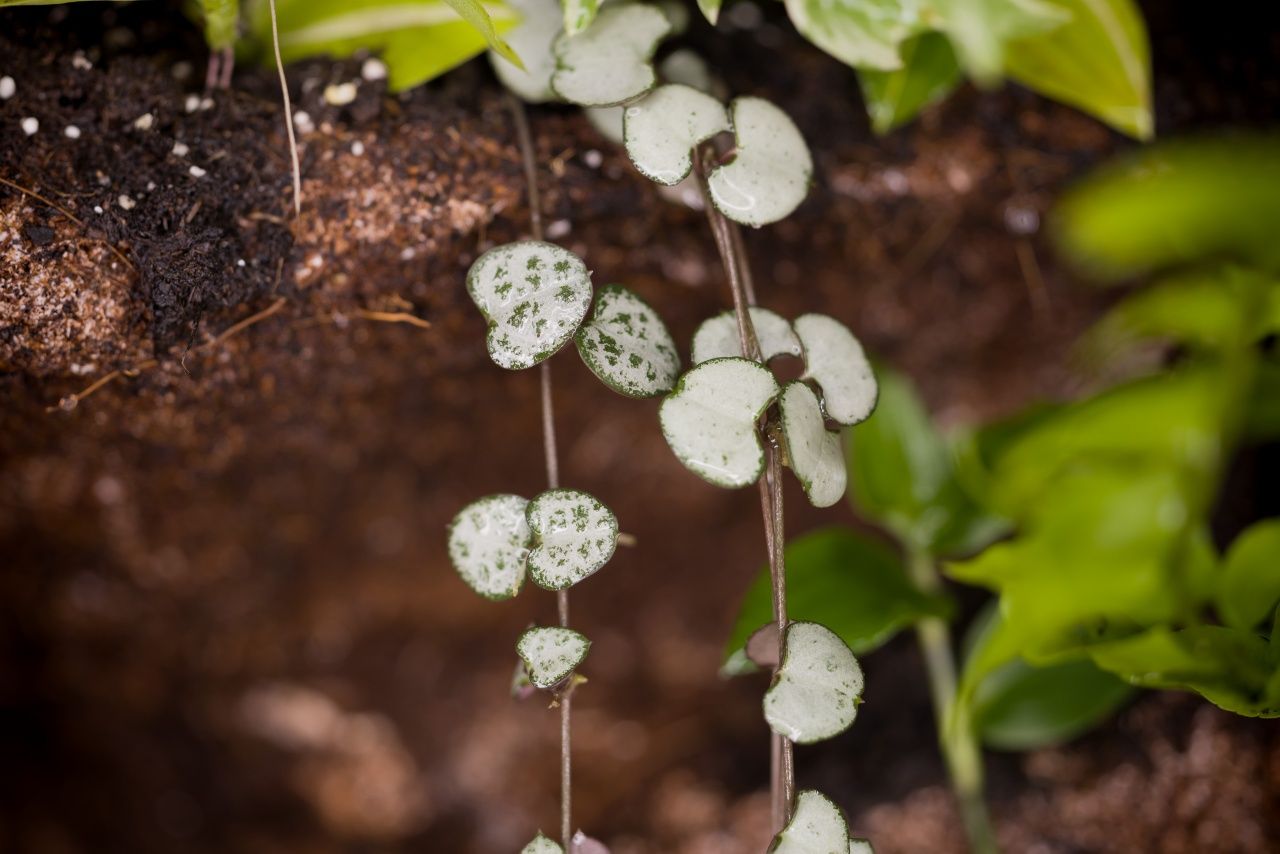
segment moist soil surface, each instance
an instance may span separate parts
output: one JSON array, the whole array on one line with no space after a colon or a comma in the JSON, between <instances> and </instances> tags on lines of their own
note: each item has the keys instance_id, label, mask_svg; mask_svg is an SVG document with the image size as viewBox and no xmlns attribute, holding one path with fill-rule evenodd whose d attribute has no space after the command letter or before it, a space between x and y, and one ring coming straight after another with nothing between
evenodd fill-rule
<instances>
[{"instance_id":1,"label":"moist soil surface","mask_svg":"<svg viewBox=\"0 0 1280 854\"><path fill-rule=\"evenodd\" d=\"M475 598L447 565L444 526L465 502L496 491L533 495L543 487L536 373L504 373L486 358L483 321L466 296L462 276L479 251L528 233L529 213L509 106L482 60L403 96L361 78L359 61L301 63L288 73L301 128L303 214L292 218L289 162L273 73L241 67L230 90L199 100L204 57L198 34L161 6L74 6L0 12L0 72L17 82L0 111L0 742L4 764L0 849L27 852L510 852L557 821L557 718L542 699L510 700L514 639L527 623L554 619L554 598L532 587L504 605ZM1054 197L1092 166L1132 146L1086 117L1011 87L989 94L966 88L908 128L881 139L869 133L852 73L801 41L772 9L759 28L696 26L690 38L735 91L773 97L791 112L813 146L819 180L795 217L747 237L762 302L787 315L820 310L848 323L877 358L911 375L944 424L998 417L1039 399L1072 397L1100 381L1075 360L1072 343L1113 297L1082 283L1053 252L1046 225ZM754 491L723 492L691 477L671 456L657 426L656 403L625 400L602 386L569 350L552 360L564 483L600 495L639 542L572 592L573 623L595 640L575 704L575 822L622 854L761 851L767 843L767 734L758 709L762 681L718 679L722 642L764 550ZM1146 695L1096 732L1066 747L988 758L989 788L1001 841L1016 852L1270 852L1280 836L1280 738L1274 725L1235 718L1185 695ZM660 310L681 342L729 298L702 213L665 201L576 110L542 106L531 111L548 235L587 259L597 284L626 282ZM936 748L922 670L909 636L866 658L867 701L849 734L798 754L800 782L831 794L881 853L964 850ZM1161 134L1273 120L1280 102L1275 26L1185 4L1149 4ZM789 484L789 532L854 521L850 510L813 511ZM358 80L357 100L339 108L323 101L326 84Z\"/></svg>"}]
</instances>

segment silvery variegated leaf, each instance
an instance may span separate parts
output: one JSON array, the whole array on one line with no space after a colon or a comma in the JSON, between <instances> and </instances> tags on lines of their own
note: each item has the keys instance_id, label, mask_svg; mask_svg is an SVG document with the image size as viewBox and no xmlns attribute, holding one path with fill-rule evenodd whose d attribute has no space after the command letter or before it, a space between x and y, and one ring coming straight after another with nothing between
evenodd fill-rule
<instances>
[{"instance_id":1,"label":"silvery variegated leaf","mask_svg":"<svg viewBox=\"0 0 1280 854\"><path fill-rule=\"evenodd\" d=\"M521 22L504 36L507 43L523 61L525 68L520 68L493 51L489 51L489 59L496 75L506 88L528 103L540 103L557 99L549 84L556 65L551 46L562 28L561 6L558 0L509 0L509 4L521 14Z\"/></svg>"},{"instance_id":2,"label":"silvery variegated leaf","mask_svg":"<svg viewBox=\"0 0 1280 854\"><path fill-rule=\"evenodd\" d=\"M592 318L581 327L575 337L576 346L584 362L606 385L624 395L635 398L647 398L666 393L674 387L680 368L680 361L673 338L659 315L641 298L629 290L616 284L599 289Z\"/></svg>"},{"instance_id":3,"label":"silvery variegated leaf","mask_svg":"<svg viewBox=\"0 0 1280 854\"><path fill-rule=\"evenodd\" d=\"M874 849L870 841L862 838L851 838L849 845L849 854L874 854Z\"/></svg>"},{"instance_id":4,"label":"silvery variegated leaf","mask_svg":"<svg viewBox=\"0 0 1280 854\"><path fill-rule=\"evenodd\" d=\"M560 845L539 832L535 838L531 841L522 849L521 854L564 854L564 850Z\"/></svg>"},{"instance_id":5,"label":"silvery variegated leaf","mask_svg":"<svg viewBox=\"0 0 1280 854\"><path fill-rule=\"evenodd\" d=\"M854 655L840 637L820 624L809 622L792 622L785 629L783 661L763 702L765 718L774 731L796 743L807 744L831 738L846 730L854 722L864 685L863 673Z\"/></svg>"},{"instance_id":6,"label":"silvery variegated leaf","mask_svg":"<svg viewBox=\"0 0 1280 854\"><path fill-rule=\"evenodd\" d=\"M479 257L468 272L467 285L469 294L488 322L487 347L492 360L501 367L514 370L528 368L553 355L575 334L591 303L592 289L589 272L581 259L563 248L541 241L523 241L495 247Z\"/></svg>"},{"instance_id":7,"label":"silvery variegated leaf","mask_svg":"<svg viewBox=\"0 0 1280 854\"><path fill-rule=\"evenodd\" d=\"M766 100L751 96L734 99L730 106L730 116L736 139L736 153L731 163L713 169L707 179L712 202L724 216L741 224L756 227L783 219L799 205L808 193L813 171L812 158L803 137L786 113Z\"/></svg>"},{"instance_id":8,"label":"silvery variegated leaf","mask_svg":"<svg viewBox=\"0 0 1280 854\"><path fill-rule=\"evenodd\" d=\"M794 321L794 329L804 348L807 378L813 379L821 387L823 408L828 418L842 425L849 426L859 423L871 415L878 399L878 385L870 364L859 342L843 324L828 316L808 313Z\"/></svg>"},{"instance_id":9,"label":"silvery variegated leaf","mask_svg":"<svg viewBox=\"0 0 1280 854\"><path fill-rule=\"evenodd\" d=\"M602 0L563 0L563 29L570 36L574 36L588 28L597 16Z\"/></svg>"},{"instance_id":10,"label":"silvery variegated leaf","mask_svg":"<svg viewBox=\"0 0 1280 854\"><path fill-rule=\"evenodd\" d=\"M617 546L618 526L616 516L604 505L588 493L567 489L553 489L538 495L528 504L527 517L534 544L528 558L529 572L535 583L549 590L566 589L598 571L612 556Z\"/></svg>"},{"instance_id":11,"label":"silvery variegated leaf","mask_svg":"<svg viewBox=\"0 0 1280 854\"><path fill-rule=\"evenodd\" d=\"M691 362L696 365L714 358L740 357L742 353L735 311L729 310L704 321L698 328L693 337L691 349ZM801 356L803 351L800 341L789 322L771 310L752 306L748 310L765 362L778 355Z\"/></svg>"},{"instance_id":12,"label":"silvery variegated leaf","mask_svg":"<svg viewBox=\"0 0 1280 854\"><path fill-rule=\"evenodd\" d=\"M694 473L716 485L732 488L748 485L759 478L765 463L765 455L756 421L780 391L776 381L768 370L756 362L740 358L721 358L705 362L685 373L675 389L661 404L660 417L663 433L676 456Z\"/></svg>"},{"instance_id":13,"label":"silvery variegated leaf","mask_svg":"<svg viewBox=\"0 0 1280 854\"><path fill-rule=\"evenodd\" d=\"M643 98L624 109L624 140L628 155L639 172L656 183L672 186L685 179L692 172L694 148L729 128L728 112L719 100L692 87L680 84L666 84L655 89Z\"/></svg>"},{"instance_id":14,"label":"silvery variegated leaf","mask_svg":"<svg viewBox=\"0 0 1280 854\"><path fill-rule=\"evenodd\" d=\"M575 35L561 34L554 43L556 69L551 82L553 90L565 100L583 106L607 106L623 104L641 96L656 84L652 58L659 42L670 30L669 20L657 6L637 4L620 4L603 8L588 29Z\"/></svg>"},{"instance_id":15,"label":"silvery variegated leaf","mask_svg":"<svg viewBox=\"0 0 1280 854\"><path fill-rule=\"evenodd\" d=\"M524 663L534 686L545 689L553 687L568 677L587 655L591 642L579 632L564 627L535 627L527 630L517 639L517 652Z\"/></svg>"},{"instance_id":16,"label":"silvery variegated leaf","mask_svg":"<svg viewBox=\"0 0 1280 854\"><path fill-rule=\"evenodd\" d=\"M838 502L845 492L847 473L841 440L838 433L827 430L825 420L817 397L809 386L800 380L787 383L779 397L779 407L782 434L791 468L801 483L810 502L816 507L828 507Z\"/></svg>"},{"instance_id":17,"label":"silvery variegated leaf","mask_svg":"<svg viewBox=\"0 0 1280 854\"><path fill-rule=\"evenodd\" d=\"M482 498L462 509L454 519L449 529L448 546L451 561L465 583L482 596L497 600L509 599L519 593L526 574L526 563L532 537L526 518L527 500L517 495L500 494Z\"/></svg>"},{"instance_id":18,"label":"silvery variegated leaf","mask_svg":"<svg viewBox=\"0 0 1280 854\"><path fill-rule=\"evenodd\" d=\"M803 790L797 794L794 812L789 822L775 838L769 850L770 854L842 854L856 851L852 847L846 820L838 807L824 795L814 790Z\"/></svg>"}]
</instances>

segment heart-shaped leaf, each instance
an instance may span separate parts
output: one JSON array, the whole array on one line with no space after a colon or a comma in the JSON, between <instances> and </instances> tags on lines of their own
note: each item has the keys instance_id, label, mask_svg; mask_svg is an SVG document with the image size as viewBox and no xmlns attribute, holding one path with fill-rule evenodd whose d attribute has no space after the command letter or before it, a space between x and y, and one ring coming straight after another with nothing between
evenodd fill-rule
<instances>
[{"instance_id":1,"label":"heart-shaped leaf","mask_svg":"<svg viewBox=\"0 0 1280 854\"><path fill-rule=\"evenodd\" d=\"M841 499L846 487L847 475L839 433L827 430L818 398L805 382L794 381L787 384L779 397L782 433L790 465L802 485L809 500L816 507L829 507Z\"/></svg>"},{"instance_id":2,"label":"heart-shaped leaf","mask_svg":"<svg viewBox=\"0 0 1280 854\"><path fill-rule=\"evenodd\" d=\"M525 578L527 558L532 537L526 518L527 500L517 495L500 494L482 498L465 507L454 519L449 529L448 544L450 559L465 583L482 596L496 600L512 599L519 591Z\"/></svg>"},{"instance_id":3,"label":"heart-shaped leaf","mask_svg":"<svg viewBox=\"0 0 1280 854\"><path fill-rule=\"evenodd\" d=\"M772 854L842 854L850 850L850 838L846 820L838 807L824 795L814 790L804 790L797 794L795 808L790 821L776 837L768 850Z\"/></svg>"},{"instance_id":4,"label":"heart-shaped leaf","mask_svg":"<svg viewBox=\"0 0 1280 854\"><path fill-rule=\"evenodd\" d=\"M521 13L521 23L505 35L508 46L522 58L525 68L521 69L494 51L489 52L490 62L497 77L512 92L526 102L539 103L556 100L550 84L556 61L552 52L553 41L561 31L561 9L558 0L509 0L509 4Z\"/></svg>"},{"instance_id":5,"label":"heart-shaped leaf","mask_svg":"<svg viewBox=\"0 0 1280 854\"><path fill-rule=\"evenodd\" d=\"M839 424L850 426L865 420L874 410L878 395L877 381L860 343L846 327L831 317L818 314L807 314L794 321L794 329L805 350L806 376L816 381L821 388L823 405L826 416Z\"/></svg>"},{"instance_id":6,"label":"heart-shaped leaf","mask_svg":"<svg viewBox=\"0 0 1280 854\"><path fill-rule=\"evenodd\" d=\"M730 107L730 115L736 138L736 153L732 162L711 171L708 182L712 202L723 215L741 224L756 227L783 219L793 211L807 195L813 172L812 158L803 137L786 113L766 100L752 97L734 99Z\"/></svg>"},{"instance_id":7,"label":"heart-shaped leaf","mask_svg":"<svg viewBox=\"0 0 1280 854\"><path fill-rule=\"evenodd\" d=\"M702 322L693 336L691 350L691 362L696 365L711 359L742 356L742 353L735 311L729 310ZM802 356L803 351L800 341L789 322L776 313L764 308L752 307L748 309L765 362L778 355Z\"/></svg>"},{"instance_id":8,"label":"heart-shaped leaf","mask_svg":"<svg viewBox=\"0 0 1280 854\"><path fill-rule=\"evenodd\" d=\"M521 854L564 854L563 848L558 844L539 832L535 838L522 849Z\"/></svg>"},{"instance_id":9,"label":"heart-shaped leaf","mask_svg":"<svg viewBox=\"0 0 1280 854\"><path fill-rule=\"evenodd\" d=\"M672 186L685 179L692 170L694 149L703 142L730 128L728 112L719 100L692 87L679 84L669 84L658 87L641 100L625 108L623 125L625 145L630 159L641 174L660 184Z\"/></svg>"},{"instance_id":10,"label":"heart-shaped leaf","mask_svg":"<svg viewBox=\"0 0 1280 854\"><path fill-rule=\"evenodd\" d=\"M636 294L618 285L611 285L600 289L592 319L579 329L575 339L578 351L586 364L604 383L620 393L633 398L647 398L666 393L673 388L679 374L680 362L672 336L658 314Z\"/></svg>"},{"instance_id":11,"label":"heart-shaped leaf","mask_svg":"<svg viewBox=\"0 0 1280 854\"><path fill-rule=\"evenodd\" d=\"M528 368L553 355L573 336L587 313L592 295L590 275L583 261L563 248L541 241L524 241L495 247L481 255L472 266L467 277L468 293L489 323L486 342L491 359L501 367L514 370Z\"/></svg>"},{"instance_id":12,"label":"heart-shaped leaf","mask_svg":"<svg viewBox=\"0 0 1280 854\"><path fill-rule=\"evenodd\" d=\"M566 489L554 489L541 494L530 502L527 511L528 524L535 544L528 557L529 571L535 583L549 590L566 589L598 571L612 556L616 548L618 529L616 517L606 506L587 493Z\"/></svg>"},{"instance_id":13,"label":"heart-shaped leaf","mask_svg":"<svg viewBox=\"0 0 1280 854\"><path fill-rule=\"evenodd\" d=\"M571 629L560 627L536 627L526 630L517 641L517 653L523 661L534 685L544 689L553 687L568 677L587 655L591 642L584 635Z\"/></svg>"},{"instance_id":14,"label":"heart-shaped leaf","mask_svg":"<svg viewBox=\"0 0 1280 854\"><path fill-rule=\"evenodd\" d=\"M660 417L663 433L676 456L694 473L716 485L735 488L755 482L763 470L765 459L756 421L777 395L779 388L772 374L756 362L739 358L722 358L707 361L684 374L675 390L661 404Z\"/></svg>"},{"instance_id":15,"label":"heart-shaped leaf","mask_svg":"<svg viewBox=\"0 0 1280 854\"><path fill-rule=\"evenodd\" d=\"M783 661L763 702L765 718L774 731L797 743L807 744L834 737L848 728L854 721L864 682L861 668L848 646L834 633L820 624L808 622L793 622L788 625L785 632Z\"/></svg>"},{"instance_id":16,"label":"heart-shaped leaf","mask_svg":"<svg viewBox=\"0 0 1280 854\"><path fill-rule=\"evenodd\" d=\"M563 34L553 43L557 68L551 80L552 89L567 101L583 106L608 106L626 103L648 92L657 81L651 60L659 42L670 30L669 20L657 6L630 4L611 6L601 10L591 27L576 35Z\"/></svg>"}]
</instances>

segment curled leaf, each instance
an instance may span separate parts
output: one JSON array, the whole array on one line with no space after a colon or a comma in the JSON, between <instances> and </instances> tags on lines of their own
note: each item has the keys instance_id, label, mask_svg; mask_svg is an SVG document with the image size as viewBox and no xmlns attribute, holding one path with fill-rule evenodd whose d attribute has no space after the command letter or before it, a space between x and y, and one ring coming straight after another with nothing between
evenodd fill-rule
<instances>
[{"instance_id":1,"label":"curled leaf","mask_svg":"<svg viewBox=\"0 0 1280 854\"><path fill-rule=\"evenodd\" d=\"M647 398L666 393L674 387L680 368L680 361L672 336L658 314L639 296L617 284L600 289L592 319L579 329L575 339L578 351L586 365L607 385L620 393L633 398Z\"/></svg>"},{"instance_id":2,"label":"curled leaf","mask_svg":"<svg viewBox=\"0 0 1280 854\"><path fill-rule=\"evenodd\" d=\"M654 86L656 77L651 60L659 42L670 31L670 23L661 10L654 6L636 4L612 6L603 9L589 28L577 35L561 34L553 46L557 68L551 79L552 89L567 101L583 106L608 106L626 103L642 95Z\"/></svg>"},{"instance_id":3,"label":"curled leaf","mask_svg":"<svg viewBox=\"0 0 1280 854\"><path fill-rule=\"evenodd\" d=\"M763 669L773 669L780 664L780 642L777 621L762 626L750 635L745 644L745 654L748 660L757 667Z\"/></svg>"},{"instance_id":4,"label":"curled leaf","mask_svg":"<svg viewBox=\"0 0 1280 854\"><path fill-rule=\"evenodd\" d=\"M843 854L847 851L851 851L849 831L844 817L839 808L824 795L814 790L804 790L797 794L795 808L790 821L775 838L769 849L770 854Z\"/></svg>"},{"instance_id":5,"label":"curled leaf","mask_svg":"<svg viewBox=\"0 0 1280 854\"><path fill-rule=\"evenodd\" d=\"M763 701L765 718L774 731L797 743L808 744L834 737L848 728L854 721L864 682L861 668L848 646L834 633L820 624L807 622L794 622L786 626L783 661Z\"/></svg>"},{"instance_id":6,"label":"curled leaf","mask_svg":"<svg viewBox=\"0 0 1280 854\"><path fill-rule=\"evenodd\" d=\"M528 524L535 544L528 556L529 571L535 583L549 590L566 589L598 571L612 556L616 548L618 533L618 524L615 516L606 506L587 493L566 489L554 489L541 494L529 503L527 511Z\"/></svg>"},{"instance_id":7,"label":"curled leaf","mask_svg":"<svg viewBox=\"0 0 1280 854\"><path fill-rule=\"evenodd\" d=\"M517 643L517 652L524 663L534 685L544 689L553 687L567 678L586 656L592 642L580 633L564 627L535 627L524 631Z\"/></svg>"},{"instance_id":8,"label":"curled leaf","mask_svg":"<svg viewBox=\"0 0 1280 854\"><path fill-rule=\"evenodd\" d=\"M731 309L702 322L694 334L691 349L691 360L694 365L716 358L737 357L742 355L736 316ZM800 341L789 322L774 312L764 308L752 307L748 309L763 357L766 362L778 355L801 356L803 351Z\"/></svg>"},{"instance_id":9,"label":"curled leaf","mask_svg":"<svg viewBox=\"0 0 1280 854\"><path fill-rule=\"evenodd\" d=\"M523 70L503 59L501 54L491 50L488 57L496 75L506 88L526 102L540 103L556 99L549 83L556 67L551 45L561 30L561 10L558 0L509 0L509 4L522 14L521 22L506 34L507 45L525 60Z\"/></svg>"},{"instance_id":10,"label":"curled leaf","mask_svg":"<svg viewBox=\"0 0 1280 854\"><path fill-rule=\"evenodd\" d=\"M794 381L785 386L779 398L782 434L790 466L800 481L810 502L816 507L828 507L840 500L846 488L847 474L839 433L827 430L817 395L804 382Z\"/></svg>"},{"instance_id":11,"label":"curled leaf","mask_svg":"<svg viewBox=\"0 0 1280 854\"><path fill-rule=\"evenodd\" d=\"M717 99L688 85L668 84L658 87L641 100L625 108L623 124L626 149L634 165L642 175L660 184L672 186L687 178L693 168L693 151L701 143L729 129L728 111Z\"/></svg>"},{"instance_id":12,"label":"curled leaf","mask_svg":"<svg viewBox=\"0 0 1280 854\"><path fill-rule=\"evenodd\" d=\"M660 419L664 435L675 454L694 473L716 485L735 488L755 482L763 471L765 456L755 421L777 395L779 388L771 373L756 362L739 358L721 358L705 362L686 373L672 393L664 400L660 409Z\"/></svg>"},{"instance_id":13,"label":"curled leaf","mask_svg":"<svg viewBox=\"0 0 1280 854\"><path fill-rule=\"evenodd\" d=\"M723 215L741 224L756 227L783 219L799 205L808 193L813 171L812 158L802 135L786 113L768 101L753 96L734 99L729 109L737 146L734 159L728 164L715 168L707 178L712 202Z\"/></svg>"},{"instance_id":14,"label":"curled leaf","mask_svg":"<svg viewBox=\"0 0 1280 854\"><path fill-rule=\"evenodd\" d=\"M474 262L467 276L467 291L488 322L487 347L492 360L501 367L514 370L531 367L554 354L573 336L586 314L591 301L592 291L589 273L581 259L563 248L541 241L525 241L499 246L487 251Z\"/></svg>"},{"instance_id":15,"label":"curled leaf","mask_svg":"<svg viewBox=\"0 0 1280 854\"><path fill-rule=\"evenodd\" d=\"M878 395L877 381L860 343L846 327L831 317L818 314L807 314L794 321L795 332L804 346L807 377L816 381L821 388L823 405L827 417L840 424L850 426L865 420L874 410Z\"/></svg>"},{"instance_id":16,"label":"curled leaf","mask_svg":"<svg viewBox=\"0 0 1280 854\"><path fill-rule=\"evenodd\" d=\"M531 543L531 533L526 520L527 500L517 495L501 494L482 498L465 507L454 519L449 529L448 544L450 559L465 583L482 596L496 600L509 599L518 593L524 581L528 551Z\"/></svg>"}]
</instances>

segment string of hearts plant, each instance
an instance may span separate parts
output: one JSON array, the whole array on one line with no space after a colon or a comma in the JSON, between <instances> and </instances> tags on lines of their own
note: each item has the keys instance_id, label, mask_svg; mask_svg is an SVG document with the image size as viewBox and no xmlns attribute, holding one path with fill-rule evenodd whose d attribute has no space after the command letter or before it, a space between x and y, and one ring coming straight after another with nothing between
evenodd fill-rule
<instances>
[{"instance_id":1,"label":"string of hearts plant","mask_svg":"<svg viewBox=\"0 0 1280 854\"><path fill-rule=\"evenodd\" d=\"M697 476L728 489L758 484L773 590L773 623L760 629L749 646L758 663L774 671L763 701L763 714L771 729L771 783L775 836L769 851L789 853L871 850L868 842L851 837L842 812L824 795L810 789L796 794L792 746L830 739L853 724L864 686L861 669L849 647L824 625L787 621L782 467L791 467L814 506L831 506L843 495L847 478L838 429L868 418L877 398L876 382L859 342L833 318L809 313L791 322L758 305L739 225L758 227L787 217L803 200L812 178L812 160L801 134L782 110L759 98L741 97L726 106L710 94L680 83L660 85L652 61L662 39L674 29L669 13L655 6L621 3L602 8L590 26L572 35L531 2L524 23L509 35L527 62L522 72L494 61L510 90L531 101L562 100L593 110L622 107L624 144L639 172L662 186L674 186L695 177L729 284L734 309L705 321L693 337L690 369L682 374L671 337L653 310L623 289L604 290L578 344L584 360L609 386L635 397L666 395L659 410L663 433L676 456ZM768 365L778 355L803 358L806 370L801 378L781 385ZM555 676L569 673L568 657ZM642 365L646 382L636 382Z\"/></svg>"}]
</instances>

